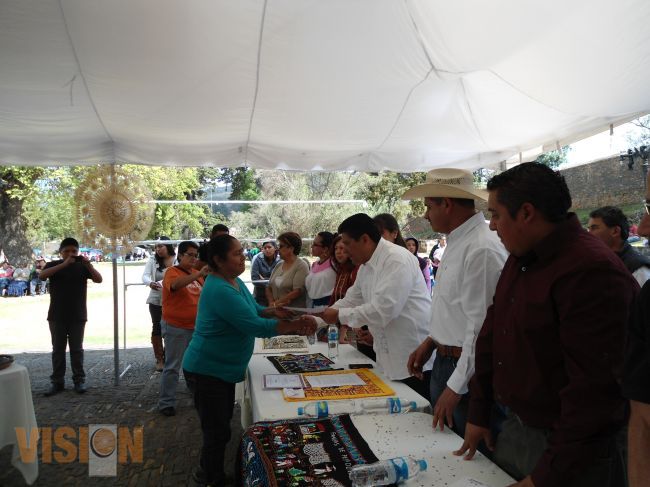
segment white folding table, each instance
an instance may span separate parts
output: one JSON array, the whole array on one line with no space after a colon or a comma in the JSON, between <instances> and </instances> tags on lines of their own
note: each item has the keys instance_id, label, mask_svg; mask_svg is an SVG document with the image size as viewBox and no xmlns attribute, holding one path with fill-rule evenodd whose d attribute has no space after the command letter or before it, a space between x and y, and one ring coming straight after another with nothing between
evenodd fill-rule
<instances>
[{"instance_id":1,"label":"white folding table","mask_svg":"<svg viewBox=\"0 0 650 487\"><path fill-rule=\"evenodd\" d=\"M243 389L238 398L241 404L242 416L242 427L246 428L254 422L285 419L298 418L297 409L310 401L289 402L284 400L281 390L269 390L263 388L263 375L268 374L277 374L278 372L273 365L266 357L274 354L254 354L250 361L246 380ZM429 401L401 382L386 379L373 361L348 344L339 344L339 353L334 368L348 368L349 364L353 363L371 364L375 367L371 370L395 392L393 396L416 402L417 410L422 411L430 409ZM309 353L321 353L327 357L327 344L320 342L310 346Z\"/></svg>"}]
</instances>

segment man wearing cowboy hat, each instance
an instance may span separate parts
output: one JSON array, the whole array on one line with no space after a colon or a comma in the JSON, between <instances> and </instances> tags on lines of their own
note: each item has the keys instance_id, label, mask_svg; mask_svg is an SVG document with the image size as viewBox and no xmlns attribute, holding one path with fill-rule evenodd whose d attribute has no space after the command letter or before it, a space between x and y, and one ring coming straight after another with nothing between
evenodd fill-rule
<instances>
[{"instance_id":1,"label":"man wearing cowboy hat","mask_svg":"<svg viewBox=\"0 0 650 487\"><path fill-rule=\"evenodd\" d=\"M409 372L416 377L423 377L422 367L436 349L436 356L431 375L430 391L432 404L434 408L433 427L443 429L445 422L460 435L464 434L468 399L467 394L469 381L474 372L474 343L485 318L486 311L492 299L498 278L507 256L505 249L495 234L490 231L483 214L475 210L475 200L487 200L487 192L474 188L472 172L458 169L434 169L427 174L426 182L407 191L402 197L406 199L424 198L426 207L425 217L430 223L434 231L447 234L447 249L436 275L436 283L433 289L429 335L409 357L408 366Z\"/></svg>"}]
</instances>

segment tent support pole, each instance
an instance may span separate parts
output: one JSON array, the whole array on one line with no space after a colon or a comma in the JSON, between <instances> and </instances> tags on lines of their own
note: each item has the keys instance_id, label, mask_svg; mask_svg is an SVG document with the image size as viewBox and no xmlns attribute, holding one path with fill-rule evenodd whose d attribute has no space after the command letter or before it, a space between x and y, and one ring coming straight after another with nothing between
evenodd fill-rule
<instances>
[{"instance_id":1,"label":"tent support pole","mask_svg":"<svg viewBox=\"0 0 650 487\"><path fill-rule=\"evenodd\" d=\"M117 281L118 277L117 268L117 259L116 252L113 252L112 261L113 285L113 303L114 325L114 385L118 387L120 378L119 373L119 323L118 300L118 285Z\"/></svg>"}]
</instances>

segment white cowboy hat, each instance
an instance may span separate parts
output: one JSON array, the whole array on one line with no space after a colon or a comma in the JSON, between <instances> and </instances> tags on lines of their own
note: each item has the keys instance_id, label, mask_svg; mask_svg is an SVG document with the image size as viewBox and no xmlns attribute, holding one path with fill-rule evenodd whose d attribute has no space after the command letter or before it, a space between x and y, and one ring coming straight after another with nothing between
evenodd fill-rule
<instances>
[{"instance_id":1,"label":"white cowboy hat","mask_svg":"<svg viewBox=\"0 0 650 487\"><path fill-rule=\"evenodd\" d=\"M473 175L470 171L460 169L446 168L432 169L427 174L425 183L411 188L402 195L402 199L409 200L427 197L440 197L457 198L479 200L487 201L488 195L487 191L475 187Z\"/></svg>"}]
</instances>

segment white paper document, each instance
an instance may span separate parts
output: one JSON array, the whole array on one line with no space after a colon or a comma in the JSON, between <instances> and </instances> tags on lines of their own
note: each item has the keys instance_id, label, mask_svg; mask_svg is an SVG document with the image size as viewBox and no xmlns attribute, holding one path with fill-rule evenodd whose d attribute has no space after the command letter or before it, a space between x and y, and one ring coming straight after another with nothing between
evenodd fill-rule
<instances>
[{"instance_id":1,"label":"white paper document","mask_svg":"<svg viewBox=\"0 0 650 487\"><path fill-rule=\"evenodd\" d=\"M304 389L298 389L284 388L283 391L286 397L291 398L305 398L305 394Z\"/></svg>"},{"instance_id":2,"label":"white paper document","mask_svg":"<svg viewBox=\"0 0 650 487\"><path fill-rule=\"evenodd\" d=\"M327 309L327 306L317 306L319 307L310 308L288 307L284 308L296 314L307 314L311 315L321 313Z\"/></svg>"},{"instance_id":3,"label":"white paper document","mask_svg":"<svg viewBox=\"0 0 650 487\"><path fill-rule=\"evenodd\" d=\"M264 379L263 384L264 388L269 389L300 388L304 387L304 384L299 374L265 374L263 378Z\"/></svg>"},{"instance_id":4,"label":"white paper document","mask_svg":"<svg viewBox=\"0 0 650 487\"><path fill-rule=\"evenodd\" d=\"M325 387L360 386L365 385L365 382L355 373L347 373L345 374L308 375L303 378L312 386L310 387L316 387L320 388Z\"/></svg>"},{"instance_id":5,"label":"white paper document","mask_svg":"<svg viewBox=\"0 0 650 487\"><path fill-rule=\"evenodd\" d=\"M468 478L455 482L448 487L490 487L488 485L476 480Z\"/></svg>"}]
</instances>

